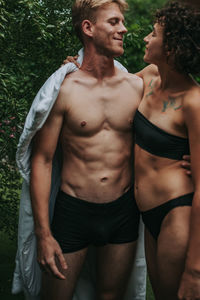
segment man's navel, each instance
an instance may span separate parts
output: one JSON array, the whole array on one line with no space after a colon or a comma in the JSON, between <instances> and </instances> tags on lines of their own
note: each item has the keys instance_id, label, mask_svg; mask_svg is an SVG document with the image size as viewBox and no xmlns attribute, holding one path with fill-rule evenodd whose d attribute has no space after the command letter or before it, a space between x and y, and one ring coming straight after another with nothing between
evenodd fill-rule
<instances>
[{"instance_id":1,"label":"man's navel","mask_svg":"<svg viewBox=\"0 0 200 300\"><path fill-rule=\"evenodd\" d=\"M103 179L102 177L100 181L102 182L106 182L108 179L108 177L103 177Z\"/></svg>"}]
</instances>

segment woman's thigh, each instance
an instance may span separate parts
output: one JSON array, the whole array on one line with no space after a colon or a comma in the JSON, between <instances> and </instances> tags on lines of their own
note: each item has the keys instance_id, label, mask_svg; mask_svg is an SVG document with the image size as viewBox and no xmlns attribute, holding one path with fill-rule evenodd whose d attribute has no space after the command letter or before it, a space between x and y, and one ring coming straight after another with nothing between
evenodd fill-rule
<instances>
[{"instance_id":1,"label":"woman's thigh","mask_svg":"<svg viewBox=\"0 0 200 300\"><path fill-rule=\"evenodd\" d=\"M156 300L161 299L161 297L159 297L158 280L157 267L157 244L156 240L155 240L147 229L145 229L145 252L147 267L148 275L153 291Z\"/></svg>"},{"instance_id":2,"label":"woman's thigh","mask_svg":"<svg viewBox=\"0 0 200 300\"><path fill-rule=\"evenodd\" d=\"M191 206L184 206L182 207L177 207L170 211L167 216L163 220L159 236L157 242L156 261L158 281L159 285L159 291L162 295L161 299L166 300L173 300L178 299L177 296L178 289L181 276L184 270L187 249L189 237L189 230L190 222Z\"/></svg>"}]
</instances>

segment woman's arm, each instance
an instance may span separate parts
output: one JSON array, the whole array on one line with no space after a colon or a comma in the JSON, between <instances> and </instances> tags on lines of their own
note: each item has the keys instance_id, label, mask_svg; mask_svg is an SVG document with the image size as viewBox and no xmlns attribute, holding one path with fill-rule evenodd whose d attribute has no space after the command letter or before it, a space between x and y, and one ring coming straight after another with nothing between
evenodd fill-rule
<instances>
[{"instance_id":1,"label":"woman's arm","mask_svg":"<svg viewBox=\"0 0 200 300\"><path fill-rule=\"evenodd\" d=\"M185 97L184 104L184 113L186 125L187 126L190 145L191 161L191 165L192 177L194 185L194 195L191 212L190 231L189 242L186 260L185 265L185 269L181 281L179 291L179 299L200 299L200 88L197 87Z\"/></svg>"}]
</instances>

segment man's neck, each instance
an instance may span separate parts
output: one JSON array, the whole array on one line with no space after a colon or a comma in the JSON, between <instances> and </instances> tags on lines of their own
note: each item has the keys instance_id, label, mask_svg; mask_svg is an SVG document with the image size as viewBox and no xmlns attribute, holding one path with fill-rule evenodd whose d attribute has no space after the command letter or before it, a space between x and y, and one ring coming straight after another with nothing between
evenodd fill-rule
<instances>
[{"instance_id":1,"label":"man's neck","mask_svg":"<svg viewBox=\"0 0 200 300\"><path fill-rule=\"evenodd\" d=\"M95 50L93 49L85 48L84 51L84 55L83 62L80 69L81 70L91 76L94 77L99 80L110 77L114 76L116 72L115 70L114 63L114 59L105 55L99 53Z\"/></svg>"}]
</instances>

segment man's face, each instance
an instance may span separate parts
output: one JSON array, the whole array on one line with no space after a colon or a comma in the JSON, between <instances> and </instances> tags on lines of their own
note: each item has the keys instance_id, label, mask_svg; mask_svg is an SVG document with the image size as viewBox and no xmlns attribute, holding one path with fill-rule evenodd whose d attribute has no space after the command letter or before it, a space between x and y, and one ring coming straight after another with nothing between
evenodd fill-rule
<instances>
[{"instance_id":1,"label":"man's face","mask_svg":"<svg viewBox=\"0 0 200 300\"><path fill-rule=\"evenodd\" d=\"M92 36L94 45L99 53L105 55L109 57L114 57L122 55L124 51L123 46L123 37L127 30L124 25L124 17L120 10L118 5L116 3L112 3L101 7L97 10L96 17L96 22L93 26L93 34Z\"/></svg>"}]
</instances>

